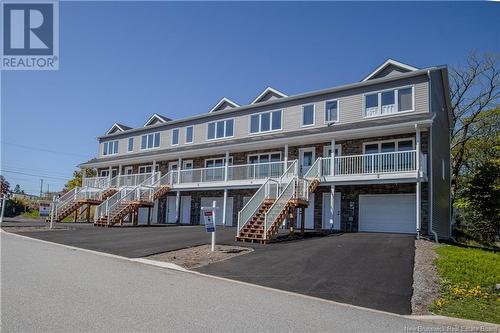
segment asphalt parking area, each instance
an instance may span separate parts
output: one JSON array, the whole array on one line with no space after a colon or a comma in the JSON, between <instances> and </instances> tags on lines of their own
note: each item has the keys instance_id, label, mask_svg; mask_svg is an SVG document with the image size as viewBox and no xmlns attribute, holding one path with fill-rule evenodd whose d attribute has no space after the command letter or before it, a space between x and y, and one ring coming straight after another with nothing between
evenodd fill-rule
<instances>
[{"instance_id":1,"label":"asphalt parking area","mask_svg":"<svg viewBox=\"0 0 500 333\"><path fill-rule=\"evenodd\" d=\"M409 235L365 233L352 233L348 234L339 234L290 242L276 243L257 248L250 254L202 267L196 270L205 273L218 276L341 302L401 314L411 314L411 304L414 257L414 237Z\"/></svg>"}]
</instances>

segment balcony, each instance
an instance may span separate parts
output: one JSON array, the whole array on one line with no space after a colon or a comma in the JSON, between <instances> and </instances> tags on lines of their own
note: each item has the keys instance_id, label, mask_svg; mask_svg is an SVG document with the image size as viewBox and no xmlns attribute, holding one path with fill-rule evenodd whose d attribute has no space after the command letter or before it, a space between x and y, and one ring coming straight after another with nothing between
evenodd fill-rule
<instances>
[{"instance_id":1,"label":"balcony","mask_svg":"<svg viewBox=\"0 0 500 333\"><path fill-rule=\"evenodd\" d=\"M321 181L325 182L345 181L372 180L387 179L385 180L408 179L417 179L417 170L421 170L418 177L425 180L426 174L427 156L421 152L417 161L417 151L412 150L410 151L391 152L383 153L356 155L319 158L314 163L304 177L309 178L319 177ZM416 163L420 163L419 168Z\"/></svg>"}]
</instances>

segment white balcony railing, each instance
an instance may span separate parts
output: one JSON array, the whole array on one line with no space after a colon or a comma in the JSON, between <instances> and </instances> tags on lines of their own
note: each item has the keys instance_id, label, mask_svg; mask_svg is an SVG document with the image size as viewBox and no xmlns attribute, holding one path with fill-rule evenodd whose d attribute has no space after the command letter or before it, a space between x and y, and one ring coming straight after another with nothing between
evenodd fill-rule
<instances>
[{"instance_id":1,"label":"white balcony railing","mask_svg":"<svg viewBox=\"0 0 500 333\"><path fill-rule=\"evenodd\" d=\"M319 176L340 176L359 175L378 174L416 172L417 168L416 150L410 151L390 152L384 153L370 154L343 156L338 156L333 159L333 166L331 157L322 158L318 159L320 164L315 166L315 173ZM425 155L421 154L421 160L425 159ZM304 178L308 178L308 173Z\"/></svg>"},{"instance_id":2,"label":"white balcony railing","mask_svg":"<svg viewBox=\"0 0 500 333\"><path fill-rule=\"evenodd\" d=\"M90 178L84 178L82 182L82 187L88 187L100 189L103 189L108 187L109 179L109 177L94 177Z\"/></svg>"}]
</instances>

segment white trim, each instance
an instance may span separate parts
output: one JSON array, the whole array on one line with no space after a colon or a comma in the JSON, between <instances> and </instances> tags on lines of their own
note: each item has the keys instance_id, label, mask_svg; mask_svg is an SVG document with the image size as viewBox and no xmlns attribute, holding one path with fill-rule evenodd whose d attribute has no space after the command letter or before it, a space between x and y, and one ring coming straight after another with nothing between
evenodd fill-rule
<instances>
[{"instance_id":1,"label":"white trim","mask_svg":"<svg viewBox=\"0 0 500 333\"><path fill-rule=\"evenodd\" d=\"M398 146L400 141L412 141L412 149L415 149L415 138L413 137L408 137L406 138L395 139L381 140L377 141L363 142L363 154L365 154L365 149L366 145L374 144L378 144L378 153L381 153L381 144L383 143L394 142L395 146L395 152L399 151L398 150Z\"/></svg>"},{"instance_id":2,"label":"white trim","mask_svg":"<svg viewBox=\"0 0 500 333\"><path fill-rule=\"evenodd\" d=\"M388 66L391 65L405 69L409 71L415 71L420 70L417 68L412 66L392 59L388 59L382 64L364 78L361 82L364 82L374 77L375 76Z\"/></svg>"},{"instance_id":3,"label":"white trim","mask_svg":"<svg viewBox=\"0 0 500 333\"><path fill-rule=\"evenodd\" d=\"M336 98L338 99L331 99L324 101L324 114L323 121L324 119L324 124L332 124L339 123L340 121L340 99ZM335 101L337 102L337 120L335 121L327 121L326 118L327 110L326 105L328 102L332 102Z\"/></svg>"},{"instance_id":4,"label":"white trim","mask_svg":"<svg viewBox=\"0 0 500 333\"><path fill-rule=\"evenodd\" d=\"M283 113L283 109L275 109L277 110L272 110L256 113L255 113L248 115L248 134L251 135L256 135L269 133L283 131L284 124ZM262 131L261 128L261 120L262 114L266 114L264 113L269 113L270 115L270 129L266 131ZM278 110L281 114L280 128L278 129L272 129L272 116L273 112L277 112ZM251 117L253 116L259 116L259 130L260 131L251 133Z\"/></svg>"},{"instance_id":5,"label":"white trim","mask_svg":"<svg viewBox=\"0 0 500 333\"><path fill-rule=\"evenodd\" d=\"M128 167L124 167L124 175L128 175L133 174L133 166L126 166ZM131 170L131 172L129 173L126 172L129 170Z\"/></svg>"},{"instance_id":6,"label":"white trim","mask_svg":"<svg viewBox=\"0 0 500 333\"><path fill-rule=\"evenodd\" d=\"M224 118L226 119L222 119L213 121L206 123L206 132L205 141L209 141L222 140L232 138L234 137L235 127L235 122L234 118ZM224 122L224 136L219 138L216 137L217 129L217 123L220 122ZM233 121L233 135L229 136L226 136L226 123L229 119ZM211 124L213 123L215 124L214 133L214 138L208 138L209 130L209 125Z\"/></svg>"},{"instance_id":7,"label":"white trim","mask_svg":"<svg viewBox=\"0 0 500 333\"><path fill-rule=\"evenodd\" d=\"M210 158L204 159L204 162L205 168L209 168L207 166L207 161L214 161L214 168L215 166L215 161L218 160L222 160L223 163L222 166L217 167L219 168L223 168L225 164L225 155L224 157ZM229 157L229 165L233 166L233 157L231 154Z\"/></svg>"},{"instance_id":8,"label":"white trim","mask_svg":"<svg viewBox=\"0 0 500 333\"><path fill-rule=\"evenodd\" d=\"M102 146L100 146L100 150L101 156L106 157L113 155L116 155L120 153L119 150L119 139L114 139L116 140L111 140L102 142ZM113 146L112 152L110 154L109 151L109 144L112 144ZM117 152L114 152L114 147L116 143ZM106 147L106 153L104 153L104 147Z\"/></svg>"},{"instance_id":9,"label":"white trim","mask_svg":"<svg viewBox=\"0 0 500 333\"><path fill-rule=\"evenodd\" d=\"M106 133L106 135L113 134L115 133L109 133L111 132L116 128L121 132L123 132L127 129L125 129L118 124L119 123L114 123L108 130Z\"/></svg>"},{"instance_id":10,"label":"white trim","mask_svg":"<svg viewBox=\"0 0 500 333\"><path fill-rule=\"evenodd\" d=\"M224 97L208 112L210 113L214 112L216 110L225 102L231 105L233 106L231 107L239 107L240 105L233 101L228 98Z\"/></svg>"},{"instance_id":11,"label":"white trim","mask_svg":"<svg viewBox=\"0 0 500 333\"><path fill-rule=\"evenodd\" d=\"M175 146L179 145L180 141L180 128L174 128L172 129L171 130L171 146ZM174 135L174 131L177 130L177 143L175 144L173 143Z\"/></svg>"},{"instance_id":12,"label":"white trim","mask_svg":"<svg viewBox=\"0 0 500 333\"><path fill-rule=\"evenodd\" d=\"M328 149L332 148L331 147L331 144L327 145L326 144L323 148L323 157L325 158L330 157L331 159L331 155L327 154ZM335 154L335 157L340 156L342 156L342 145L340 144L335 144L335 149L337 149L339 153L340 154Z\"/></svg>"},{"instance_id":13,"label":"white trim","mask_svg":"<svg viewBox=\"0 0 500 333\"><path fill-rule=\"evenodd\" d=\"M385 117L403 114L415 111L415 84L411 85L408 85L391 88L363 93L362 104L362 118L365 119ZM366 115L366 96L373 95L377 95L378 99L378 103L377 108L380 113L381 113L382 103L382 93L392 91L394 92L394 104L395 112L386 114L380 114L369 116ZM407 89L408 88L412 88L412 106L411 110L398 111L399 109L399 90Z\"/></svg>"},{"instance_id":14,"label":"white trim","mask_svg":"<svg viewBox=\"0 0 500 333\"><path fill-rule=\"evenodd\" d=\"M268 87L258 95L251 103L251 104L255 104L260 102L260 99L266 95L267 93L271 92L282 97L287 97L289 96L271 87Z\"/></svg>"},{"instance_id":15,"label":"white trim","mask_svg":"<svg viewBox=\"0 0 500 333\"><path fill-rule=\"evenodd\" d=\"M135 152L134 151L134 142L135 137L128 137L127 140L127 148L126 152L129 153ZM132 149L130 149L130 140L132 140Z\"/></svg>"},{"instance_id":16,"label":"white trim","mask_svg":"<svg viewBox=\"0 0 500 333\"><path fill-rule=\"evenodd\" d=\"M163 117L156 113L154 113L143 126L144 127L146 127L152 124L151 123L154 119L158 120L162 123L164 123L171 119Z\"/></svg>"},{"instance_id":17,"label":"white trim","mask_svg":"<svg viewBox=\"0 0 500 333\"><path fill-rule=\"evenodd\" d=\"M192 144L194 141L194 125L189 125L191 126L186 126L185 129L185 133L184 138L185 140L185 144ZM188 128L192 128L192 134L191 141L187 141L187 130Z\"/></svg>"},{"instance_id":18,"label":"white trim","mask_svg":"<svg viewBox=\"0 0 500 333\"><path fill-rule=\"evenodd\" d=\"M299 148L298 165L299 163L299 173L302 175L306 173L308 171L306 170L302 170L303 164L303 156L304 152L312 152L312 162L313 164L316 159L316 147L312 146L314 147L307 147ZM313 165L311 164L312 165L308 167L310 167Z\"/></svg>"},{"instance_id":19,"label":"white trim","mask_svg":"<svg viewBox=\"0 0 500 333\"><path fill-rule=\"evenodd\" d=\"M316 108L315 103L309 103L311 104L306 104L302 105L301 122L301 127L311 127L315 125L316 121ZM312 124L304 124L304 108L312 105L313 107L313 120Z\"/></svg>"}]
</instances>

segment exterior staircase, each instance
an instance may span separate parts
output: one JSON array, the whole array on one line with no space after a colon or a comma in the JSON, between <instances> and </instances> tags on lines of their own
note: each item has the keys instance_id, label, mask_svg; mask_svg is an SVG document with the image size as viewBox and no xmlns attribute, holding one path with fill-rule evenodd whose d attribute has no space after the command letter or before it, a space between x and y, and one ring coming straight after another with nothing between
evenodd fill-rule
<instances>
[{"instance_id":1,"label":"exterior staircase","mask_svg":"<svg viewBox=\"0 0 500 333\"><path fill-rule=\"evenodd\" d=\"M240 231L238 237L237 235L236 240L240 241L261 242L264 240L264 234L265 214L275 201L272 199L266 199L262 205L252 218L251 220L246 223Z\"/></svg>"},{"instance_id":2,"label":"exterior staircase","mask_svg":"<svg viewBox=\"0 0 500 333\"><path fill-rule=\"evenodd\" d=\"M76 211L80 209L83 205L99 205L103 201L101 192L92 190L86 187L82 188L76 187L66 193L58 199L52 207L54 216L54 221L59 222ZM49 216L45 221L50 222L52 216Z\"/></svg>"}]
</instances>

